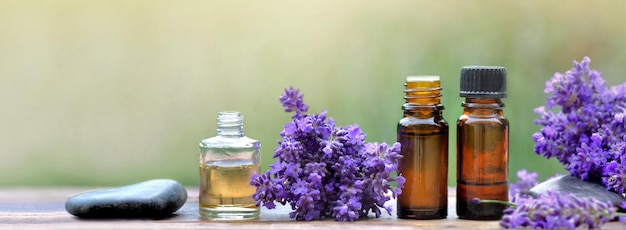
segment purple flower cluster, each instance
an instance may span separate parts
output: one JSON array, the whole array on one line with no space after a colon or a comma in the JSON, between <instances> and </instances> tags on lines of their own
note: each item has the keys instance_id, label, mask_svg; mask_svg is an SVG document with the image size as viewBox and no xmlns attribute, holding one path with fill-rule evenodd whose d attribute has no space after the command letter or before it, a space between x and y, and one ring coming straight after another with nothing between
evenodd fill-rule
<instances>
[{"instance_id":1,"label":"purple flower cluster","mask_svg":"<svg viewBox=\"0 0 626 230\"><path fill-rule=\"evenodd\" d=\"M533 135L533 139L536 143L534 148L536 153L549 158L553 157L559 160L571 174L584 180L601 181L608 190L622 194L626 193L626 83L608 88L600 73L589 68L590 59L586 57L580 62L574 61L574 67L563 74L557 73L547 82L544 92L549 94L546 105L535 109L540 116L534 123L543 126L541 130Z\"/></svg>"},{"instance_id":2,"label":"purple flower cluster","mask_svg":"<svg viewBox=\"0 0 626 230\"><path fill-rule=\"evenodd\" d=\"M544 194L540 194L537 198L532 197L529 192L532 187L538 184L536 179L538 175L536 172L529 173L527 170L521 170L517 172L518 181L509 185L509 189L511 201L489 200L482 200L478 198L473 198L472 202L477 203L497 203L510 206L504 212L500 225L505 228L520 228L527 227L537 229L575 229L578 227L587 225L588 229L595 229L617 217L621 222L626 224L626 213L618 213L618 208L613 206L610 202L602 202L593 198L579 198L573 195L551 191ZM623 209L626 208L626 201L619 206ZM561 176L557 173L554 177Z\"/></svg>"},{"instance_id":3,"label":"purple flower cluster","mask_svg":"<svg viewBox=\"0 0 626 230\"><path fill-rule=\"evenodd\" d=\"M517 172L518 182L509 184L509 198L514 202L522 197L528 196L531 188L538 184L537 180L538 174L537 172L530 173L524 169Z\"/></svg>"},{"instance_id":4,"label":"purple flower cluster","mask_svg":"<svg viewBox=\"0 0 626 230\"><path fill-rule=\"evenodd\" d=\"M550 229L574 229L577 227L586 225L590 229L595 229L619 216L622 223L626 222L623 213L618 213L616 208L609 202L602 202L592 198L579 198L572 195L550 191L546 194L542 194L537 198L527 197L518 199L515 203L508 208L504 210L504 215L500 223L501 227L510 228L529 227L533 228ZM622 208L626 203L624 201Z\"/></svg>"},{"instance_id":5,"label":"purple flower cluster","mask_svg":"<svg viewBox=\"0 0 626 230\"><path fill-rule=\"evenodd\" d=\"M405 180L401 175L395 176L400 158L400 143L391 145L365 142L365 133L356 125L338 127L332 118L327 118L325 110L318 114L307 114L308 107L303 101L303 95L296 89L291 87L279 98L285 112L295 112L290 122L286 123L280 135L283 139L278 141L279 146L275 150L274 158L278 160L270 166L270 170L260 175L256 174L252 177L251 185L256 186L256 192L253 196L257 203L270 209L275 208L275 202L285 205L289 203L293 211L289 216L298 220L315 220L327 217L332 217L339 221L352 221L368 215L371 210L379 218L383 208L390 215L392 207L383 204L400 193ZM395 180L397 187L391 185Z\"/></svg>"}]
</instances>

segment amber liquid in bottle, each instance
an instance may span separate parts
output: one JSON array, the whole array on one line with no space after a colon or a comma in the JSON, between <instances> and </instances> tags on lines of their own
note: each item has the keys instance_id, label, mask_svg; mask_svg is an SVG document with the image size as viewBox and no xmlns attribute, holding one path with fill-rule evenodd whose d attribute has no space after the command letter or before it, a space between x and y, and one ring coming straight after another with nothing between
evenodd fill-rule
<instances>
[{"instance_id":1,"label":"amber liquid in bottle","mask_svg":"<svg viewBox=\"0 0 626 230\"><path fill-rule=\"evenodd\" d=\"M495 220L500 219L506 206L501 204L487 203L476 204L471 201L473 198L508 201L508 137L509 121L503 116L502 109L503 105L499 99L482 99L469 98L463 103L464 111L457 124L457 215L463 219L486 220Z\"/></svg>"},{"instance_id":2,"label":"amber liquid in bottle","mask_svg":"<svg viewBox=\"0 0 626 230\"><path fill-rule=\"evenodd\" d=\"M421 78L415 79L407 78L406 89L406 102L403 107L404 116L397 125L397 138L401 145L401 153L403 157L399 164L399 171L406 180L402 192L397 199L397 217L407 219L439 219L447 217L447 190L448 154L448 123L443 119L442 112L443 108L439 100L441 89L439 85L439 79L437 76L436 81L425 81Z\"/></svg>"},{"instance_id":3,"label":"amber liquid in bottle","mask_svg":"<svg viewBox=\"0 0 626 230\"><path fill-rule=\"evenodd\" d=\"M211 219L241 219L254 218L259 214L259 209L255 204L255 200L251 197L255 192L255 187L250 185L250 179L253 174L259 172L259 165L249 161L236 161L221 166L202 164L200 166L200 184L199 207L201 211L201 215Z\"/></svg>"}]
</instances>

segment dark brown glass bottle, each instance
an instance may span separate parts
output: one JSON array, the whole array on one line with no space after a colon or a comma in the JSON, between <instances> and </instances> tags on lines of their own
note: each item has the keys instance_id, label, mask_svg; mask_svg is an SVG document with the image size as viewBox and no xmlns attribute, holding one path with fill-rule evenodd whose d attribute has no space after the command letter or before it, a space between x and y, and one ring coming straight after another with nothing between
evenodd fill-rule
<instances>
[{"instance_id":1,"label":"dark brown glass bottle","mask_svg":"<svg viewBox=\"0 0 626 230\"><path fill-rule=\"evenodd\" d=\"M439 219L447 217L447 199L448 189L447 184L448 162L448 125L442 116L443 106L440 102L441 90L439 76L416 76L414 77L407 77L405 93L406 102L403 106L404 116L398 123L397 132L397 141L401 143L401 153L403 157L399 164L399 172L406 180L402 192L397 199L397 217L407 219Z\"/></svg>"},{"instance_id":2,"label":"dark brown glass bottle","mask_svg":"<svg viewBox=\"0 0 626 230\"><path fill-rule=\"evenodd\" d=\"M508 141L509 123L502 113L504 105L500 99L507 96L506 85L506 71L505 67L489 66L468 66L462 68L461 75L460 96L466 98L462 105L464 110L457 123L457 200L456 207L458 218L476 220L496 220L501 218L506 207L502 204L484 203L476 204L470 201L474 198L508 201Z\"/></svg>"}]
</instances>

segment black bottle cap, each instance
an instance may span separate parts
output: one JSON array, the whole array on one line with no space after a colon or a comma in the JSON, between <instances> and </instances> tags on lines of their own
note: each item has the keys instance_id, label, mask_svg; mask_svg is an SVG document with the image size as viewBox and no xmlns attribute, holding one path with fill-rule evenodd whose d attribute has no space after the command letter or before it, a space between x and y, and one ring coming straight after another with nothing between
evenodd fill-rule
<instances>
[{"instance_id":1,"label":"black bottle cap","mask_svg":"<svg viewBox=\"0 0 626 230\"><path fill-rule=\"evenodd\" d=\"M461 69L460 92L460 97L493 98L503 98L507 97L506 72L506 68L498 66L465 66Z\"/></svg>"}]
</instances>

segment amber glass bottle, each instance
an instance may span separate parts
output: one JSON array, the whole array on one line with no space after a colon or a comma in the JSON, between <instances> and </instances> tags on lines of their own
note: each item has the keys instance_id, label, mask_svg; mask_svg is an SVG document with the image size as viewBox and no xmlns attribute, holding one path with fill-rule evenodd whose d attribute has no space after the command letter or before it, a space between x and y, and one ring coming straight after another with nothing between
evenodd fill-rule
<instances>
[{"instance_id":1,"label":"amber glass bottle","mask_svg":"<svg viewBox=\"0 0 626 230\"><path fill-rule=\"evenodd\" d=\"M404 114L397 127L397 141L401 143L401 153L403 157L399 164L399 171L406 180L402 192L397 199L397 217L407 219L439 219L447 217L447 190L448 154L448 125L442 116L443 106L440 102L441 93L440 80L439 76L411 76L406 79L405 98L406 102L403 106Z\"/></svg>"},{"instance_id":2,"label":"amber glass bottle","mask_svg":"<svg viewBox=\"0 0 626 230\"><path fill-rule=\"evenodd\" d=\"M506 85L506 71L505 67L489 66L468 66L461 69L460 97L465 97L463 104L463 113L458 120L457 125L457 200L456 207L458 218L477 220L494 220L502 217L505 206L501 204L488 203L474 204L471 200L475 198L508 201L508 141L509 123L502 113L504 105L500 99L507 96Z\"/></svg>"}]
</instances>

